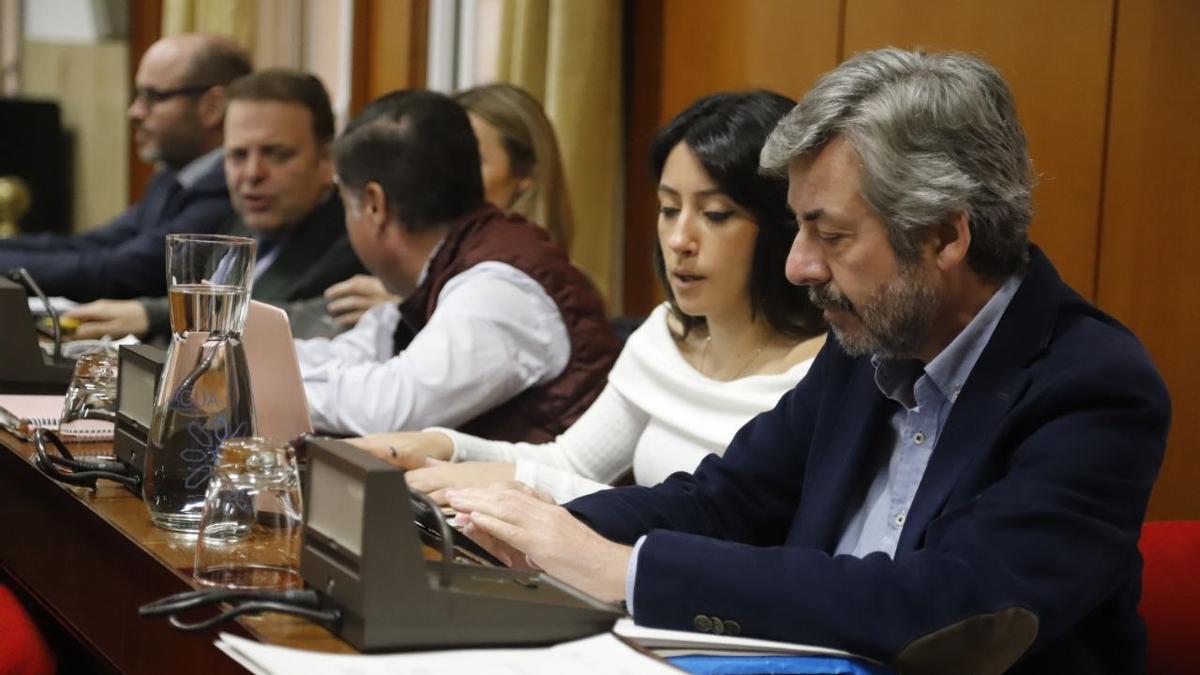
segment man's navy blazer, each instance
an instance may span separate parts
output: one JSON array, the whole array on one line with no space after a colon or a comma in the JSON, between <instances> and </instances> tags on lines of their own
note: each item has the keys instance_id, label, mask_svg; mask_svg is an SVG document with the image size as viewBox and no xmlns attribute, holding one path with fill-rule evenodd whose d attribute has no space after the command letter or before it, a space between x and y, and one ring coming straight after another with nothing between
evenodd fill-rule
<instances>
[{"instance_id":1,"label":"man's navy blazer","mask_svg":"<svg viewBox=\"0 0 1200 675\"><path fill-rule=\"evenodd\" d=\"M895 555L832 556L850 514L858 508L875 471L870 449L895 406L878 391L869 358L851 358L831 338L800 385L738 431L723 457L710 456L691 474L676 473L659 486L613 489L575 500L566 507L606 537L628 544L649 533L640 551L632 607L639 624L685 630L733 621L743 635L844 648L915 672L928 669L920 664L951 664L945 672L996 672L1019 660L1012 672L1137 673L1145 668L1145 630L1136 610L1140 592L1141 557L1136 545L1148 498L1163 457L1171 407L1164 384L1136 337L1071 291L1036 247L1029 270L954 404L908 514Z\"/></svg>"},{"instance_id":2,"label":"man's navy blazer","mask_svg":"<svg viewBox=\"0 0 1200 675\"><path fill-rule=\"evenodd\" d=\"M35 234L0 242L0 272L17 267L25 267L48 296L64 296L81 302L104 298L115 299L166 295L165 261L165 235L179 233L212 234L227 228L234 217L226 186L223 162L218 162L187 189L178 185L175 171L161 170L152 177L141 200L103 226L79 235Z\"/></svg>"}]
</instances>

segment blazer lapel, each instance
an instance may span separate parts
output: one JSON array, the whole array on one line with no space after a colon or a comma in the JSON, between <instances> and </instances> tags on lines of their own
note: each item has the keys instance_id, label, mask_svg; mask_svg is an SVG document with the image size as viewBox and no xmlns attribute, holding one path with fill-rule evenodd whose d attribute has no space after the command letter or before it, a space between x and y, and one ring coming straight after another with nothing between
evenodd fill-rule
<instances>
[{"instance_id":1,"label":"blazer lapel","mask_svg":"<svg viewBox=\"0 0 1200 675\"><path fill-rule=\"evenodd\" d=\"M275 260L255 281L252 291L254 298L262 301L278 303L297 299L302 286L310 282L307 275L321 258L342 235L341 226L344 220L338 195L334 192L329 195L294 228L286 241L282 242Z\"/></svg>"},{"instance_id":2,"label":"blazer lapel","mask_svg":"<svg viewBox=\"0 0 1200 675\"><path fill-rule=\"evenodd\" d=\"M1062 303L1061 282L1047 260L1036 247L1032 247L1033 262L970 375L949 416L908 513L906 524L897 547L897 554L912 551L919 547L929 524L942 510L954 487L974 462L984 458L995 450L995 437L1004 418L1025 392L1029 384L1028 365L1048 344L1058 306Z\"/></svg>"},{"instance_id":3,"label":"blazer lapel","mask_svg":"<svg viewBox=\"0 0 1200 675\"><path fill-rule=\"evenodd\" d=\"M1025 391L1029 381L1027 373L1021 369L1006 377L998 369L989 373L972 373L943 429L942 436L929 460L926 470L908 513L907 520L897 547L897 553L914 550L919 547L929 523L940 513L954 487L973 462L988 455L993 448L997 428L1015 403Z\"/></svg>"},{"instance_id":4,"label":"blazer lapel","mask_svg":"<svg viewBox=\"0 0 1200 675\"><path fill-rule=\"evenodd\" d=\"M832 553L841 535L852 499L861 496L866 487L862 477L871 474L871 457L877 432L882 424L886 424L887 406L874 381L874 369L866 358L858 359L839 395L831 396L823 406L816 428L826 430L827 434L817 433L811 445L809 465L806 470L803 492L788 540L791 544L815 548Z\"/></svg>"}]
</instances>

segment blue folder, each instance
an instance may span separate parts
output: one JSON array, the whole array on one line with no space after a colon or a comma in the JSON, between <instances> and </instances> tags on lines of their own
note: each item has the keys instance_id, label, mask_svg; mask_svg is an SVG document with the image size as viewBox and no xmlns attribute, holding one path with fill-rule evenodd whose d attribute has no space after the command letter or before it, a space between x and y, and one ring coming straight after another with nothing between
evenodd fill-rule
<instances>
[{"instance_id":1,"label":"blue folder","mask_svg":"<svg viewBox=\"0 0 1200 675\"><path fill-rule=\"evenodd\" d=\"M706 655L671 656L666 660L689 673L700 675L892 675L892 671L880 665L854 659L790 655L748 656Z\"/></svg>"}]
</instances>

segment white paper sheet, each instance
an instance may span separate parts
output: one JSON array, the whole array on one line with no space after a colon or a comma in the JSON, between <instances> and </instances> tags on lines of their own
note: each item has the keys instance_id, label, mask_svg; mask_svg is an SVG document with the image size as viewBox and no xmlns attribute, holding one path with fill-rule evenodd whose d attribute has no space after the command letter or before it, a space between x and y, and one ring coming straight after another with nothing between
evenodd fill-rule
<instances>
[{"instance_id":1,"label":"white paper sheet","mask_svg":"<svg viewBox=\"0 0 1200 675\"><path fill-rule=\"evenodd\" d=\"M64 312L78 306L78 302L59 296L53 296L48 298L50 304L56 312ZM40 298L35 295L28 298L28 306L31 312L35 316L43 316L47 315L46 309Z\"/></svg>"},{"instance_id":2,"label":"white paper sheet","mask_svg":"<svg viewBox=\"0 0 1200 675\"><path fill-rule=\"evenodd\" d=\"M657 653L668 655L697 654L711 654L808 655L841 658L862 658L845 651L817 646L758 639L717 635L695 632L650 628L636 625L631 618L623 618L616 622L612 631L630 641Z\"/></svg>"},{"instance_id":3,"label":"white paper sheet","mask_svg":"<svg viewBox=\"0 0 1200 675\"><path fill-rule=\"evenodd\" d=\"M376 655L331 655L262 644L222 632L215 644L239 663L257 675L390 675L402 673L417 675L453 673L493 673L503 675L543 675L547 673L626 675L677 675L679 671L665 663L638 652L609 633L543 648L470 649Z\"/></svg>"}]
</instances>

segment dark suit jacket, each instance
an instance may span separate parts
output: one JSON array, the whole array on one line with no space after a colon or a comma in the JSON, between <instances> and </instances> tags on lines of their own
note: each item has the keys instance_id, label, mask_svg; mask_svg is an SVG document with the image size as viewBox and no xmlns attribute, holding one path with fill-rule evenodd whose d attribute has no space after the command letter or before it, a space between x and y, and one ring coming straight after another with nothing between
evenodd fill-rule
<instances>
[{"instance_id":1,"label":"dark suit jacket","mask_svg":"<svg viewBox=\"0 0 1200 675\"><path fill-rule=\"evenodd\" d=\"M107 224L86 233L75 235L38 234L0 241L0 271L24 266L49 296L65 296L78 301L89 301L101 298L126 298L165 295L165 235L176 233L215 233L227 228L233 216L225 182L223 163L219 161L191 187L184 189L177 185L174 171L162 170L153 175L142 199Z\"/></svg>"},{"instance_id":2,"label":"dark suit jacket","mask_svg":"<svg viewBox=\"0 0 1200 675\"><path fill-rule=\"evenodd\" d=\"M332 191L323 201L289 232L272 264L253 282L251 298L288 309L296 337L312 337L321 334L319 316L324 314L323 292L328 286L365 271L351 247L346 234L342 204L336 191ZM169 309L165 298L142 299L150 320L150 337L162 337L169 333ZM228 234L252 237L252 232L239 222ZM332 327L328 332L337 333Z\"/></svg>"},{"instance_id":3,"label":"dark suit jacket","mask_svg":"<svg viewBox=\"0 0 1200 675\"><path fill-rule=\"evenodd\" d=\"M575 500L566 507L607 537L629 543L649 532L640 552L633 603L638 624L691 630L699 615L739 623L743 635L840 647L917 672L998 672L1024 654L1015 672L1134 673L1144 669L1145 631L1136 613L1142 567L1137 542L1150 490L1161 463L1169 422L1169 399L1163 383L1136 337L1067 288L1041 252L1034 249L1031 267L954 404L907 517L893 561L881 552L861 558L832 555L849 515L858 507L875 471L867 455L892 409L876 386L869 358L850 358L831 338L802 383L738 432L723 458L709 456L692 475L676 474L657 487L620 488Z\"/></svg>"}]
</instances>

